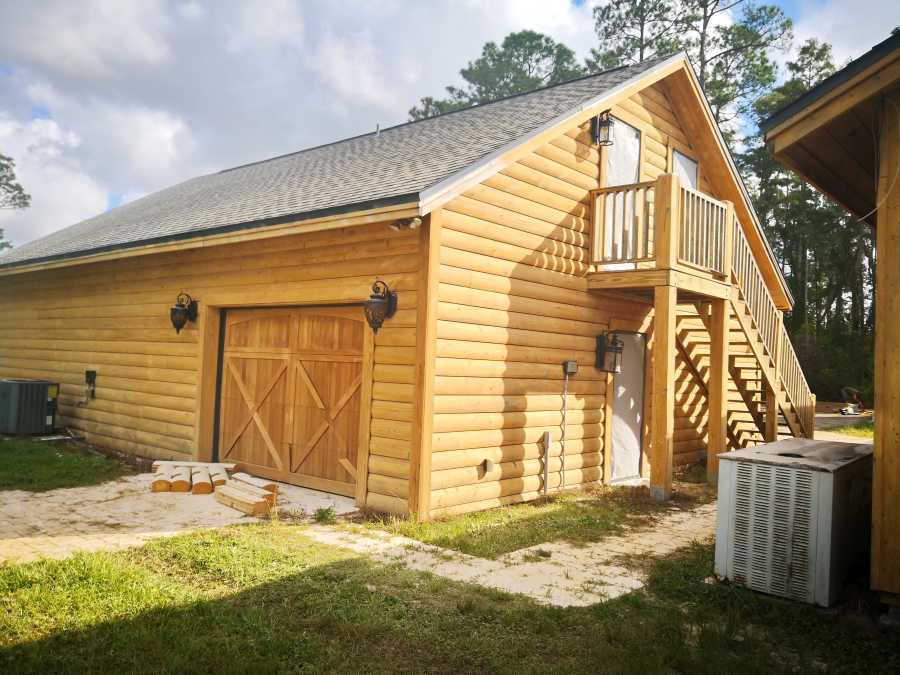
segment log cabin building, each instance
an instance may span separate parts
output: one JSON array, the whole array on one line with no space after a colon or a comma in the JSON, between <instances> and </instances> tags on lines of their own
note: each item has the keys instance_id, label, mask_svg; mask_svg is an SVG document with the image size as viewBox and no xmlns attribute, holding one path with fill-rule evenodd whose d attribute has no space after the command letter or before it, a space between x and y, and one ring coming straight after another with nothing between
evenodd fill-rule
<instances>
[{"instance_id":1,"label":"log cabin building","mask_svg":"<svg viewBox=\"0 0 900 675\"><path fill-rule=\"evenodd\" d=\"M432 518L532 499L547 491L643 478L657 498L669 497L674 466L703 460L714 477L718 453L783 434L812 435L815 405L780 319L793 302L688 60L680 55L596 74L502 100L189 180L15 249L0 259L0 375L48 379L61 382L61 421L93 444L148 457L232 461L259 475L351 496L368 509ZM377 280L397 299L376 333L363 310ZM186 325L176 332L170 313L181 293L180 318ZM618 357L619 373L598 367L598 344L606 364ZM86 371L96 372L93 392L85 388Z\"/></svg>"},{"instance_id":2,"label":"log cabin building","mask_svg":"<svg viewBox=\"0 0 900 675\"><path fill-rule=\"evenodd\" d=\"M852 215L876 228L875 331L875 417L871 567L871 585L893 604L900 604L900 423L900 33L894 34L769 118L763 125L767 146L777 161L794 171L847 209Z\"/></svg>"}]
</instances>

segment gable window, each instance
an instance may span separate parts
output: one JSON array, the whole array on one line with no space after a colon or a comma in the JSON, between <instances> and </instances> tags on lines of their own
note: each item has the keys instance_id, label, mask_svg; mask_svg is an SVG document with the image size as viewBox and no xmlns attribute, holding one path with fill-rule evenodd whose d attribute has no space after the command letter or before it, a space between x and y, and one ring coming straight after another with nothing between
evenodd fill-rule
<instances>
[{"instance_id":1,"label":"gable window","mask_svg":"<svg viewBox=\"0 0 900 675\"><path fill-rule=\"evenodd\" d=\"M640 181L641 134L639 130L613 117L611 133L612 145L606 147L606 186L613 186L633 184ZM612 197L606 197L605 204L604 251L617 258L636 256L635 243L635 212L634 193L620 193ZM604 269L634 269L634 262L604 264Z\"/></svg>"},{"instance_id":2,"label":"gable window","mask_svg":"<svg viewBox=\"0 0 900 675\"><path fill-rule=\"evenodd\" d=\"M694 160L677 150L673 150L672 157L672 170L674 174L678 176L682 184L686 185L694 189L698 189L698 163Z\"/></svg>"},{"instance_id":3,"label":"gable window","mask_svg":"<svg viewBox=\"0 0 900 675\"><path fill-rule=\"evenodd\" d=\"M612 145L607 148L607 163L606 182L607 186L630 184L639 182L640 176L640 144L641 140L640 131L616 118L612 118L613 122L611 131Z\"/></svg>"}]
</instances>

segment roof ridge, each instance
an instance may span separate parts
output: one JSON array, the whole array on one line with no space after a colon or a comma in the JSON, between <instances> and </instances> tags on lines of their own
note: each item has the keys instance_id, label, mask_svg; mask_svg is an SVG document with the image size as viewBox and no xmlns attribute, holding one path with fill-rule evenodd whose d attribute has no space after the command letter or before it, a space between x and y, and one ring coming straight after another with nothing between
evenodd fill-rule
<instances>
[{"instance_id":1,"label":"roof ridge","mask_svg":"<svg viewBox=\"0 0 900 675\"><path fill-rule=\"evenodd\" d=\"M343 138L264 159L254 161L220 170L213 174L222 174L268 162L294 156L358 139L376 135L412 125L425 122L478 108L483 108L515 98L530 95L550 89L605 75L617 71L644 65L648 66L672 57L673 55L651 58L635 64L628 64L595 72L521 92L504 96L481 103L477 103L461 108L444 112L418 120L410 120L377 130Z\"/></svg>"}]
</instances>

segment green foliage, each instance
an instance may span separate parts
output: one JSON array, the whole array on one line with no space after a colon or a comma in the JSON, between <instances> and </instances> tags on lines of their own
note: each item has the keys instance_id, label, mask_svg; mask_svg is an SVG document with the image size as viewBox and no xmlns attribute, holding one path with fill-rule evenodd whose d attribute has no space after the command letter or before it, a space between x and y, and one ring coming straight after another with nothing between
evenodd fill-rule
<instances>
[{"instance_id":1,"label":"green foliage","mask_svg":"<svg viewBox=\"0 0 900 675\"><path fill-rule=\"evenodd\" d=\"M591 50L590 54L585 63L591 71L602 70L627 64L635 64L651 58L672 54L683 48L682 23L687 17L685 4L676 0L612 0L594 8L593 12L595 28L599 43L598 47Z\"/></svg>"},{"instance_id":2,"label":"green foliage","mask_svg":"<svg viewBox=\"0 0 900 675\"><path fill-rule=\"evenodd\" d=\"M314 521L321 524L331 524L336 522L336 509L332 506L317 508L314 513Z\"/></svg>"},{"instance_id":3,"label":"green foliage","mask_svg":"<svg viewBox=\"0 0 900 675\"><path fill-rule=\"evenodd\" d=\"M718 23L717 15L734 8L737 3L717 0L687 0L687 17L684 22L685 30L684 44L696 68L698 77L718 123L727 126L736 116L748 113L752 102L775 84L776 68L771 52L784 52L790 45L792 23L777 6L771 5L744 4L731 22Z\"/></svg>"},{"instance_id":4,"label":"green foliage","mask_svg":"<svg viewBox=\"0 0 900 675\"><path fill-rule=\"evenodd\" d=\"M751 102L775 83L776 68L770 52L787 50L791 39L791 21L774 5L744 4L739 13L734 9L741 2L723 2L719 0L614 0L594 9L595 30L599 44L586 61L589 69L596 70L634 63L684 50L688 52L717 120L727 133L735 117L748 111ZM732 12L732 21L722 21L721 15Z\"/></svg>"},{"instance_id":5,"label":"green foliage","mask_svg":"<svg viewBox=\"0 0 900 675\"><path fill-rule=\"evenodd\" d=\"M65 488L99 484L130 472L129 468L121 463L101 455L95 454L74 446L35 441L26 439L0 439L0 490L22 490L36 492Z\"/></svg>"},{"instance_id":6,"label":"green foliage","mask_svg":"<svg viewBox=\"0 0 900 675\"><path fill-rule=\"evenodd\" d=\"M15 163L13 159L0 153L0 209L24 209L30 205L31 197L17 181L15 170ZM10 248L10 244L5 240L3 230L0 228L0 251Z\"/></svg>"},{"instance_id":7,"label":"green foliage","mask_svg":"<svg viewBox=\"0 0 900 675\"><path fill-rule=\"evenodd\" d=\"M575 78L584 74L571 49L547 36L533 31L525 30L507 35L499 47L495 42L489 42L484 45L481 56L459 71L466 83L465 87L446 86L447 97L443 99L425 97L409 111L410 119L417 120L479 104Z\"/></svg>"},{"instance_id":8,"label":"green foliage","mask_svg":"<svg viewBox=\"0 0 900 675\"><path fill-rule=\"evenodd\" d=\"M861 422L827 429L828 433L834 433L863 438L874 438L874 423L870 418Z\"/></svg>"},{"instance_id":9,"label":"green foliage","mask_svg":"<svg viewBox=\"0 0 900 675\"><path fill-rule=\"evenodd\" d=\"M873 334L874 322L872 296L875 257L873 236L869 226L858 221L795 174L776 163L764 145L762 134L757 131L744 138L746 149L737 158L750 190L753 202L795 300L795 307L785 322L811 387L821 400L837 400L841 386L854 386L862 392L864 400L871 401L873 370ZM786 63L787 81L756 100L752 107L752 120L757 124L835 71L830 45L811 39L801 45L795 57Z\"/></svg>"}]
</instances>

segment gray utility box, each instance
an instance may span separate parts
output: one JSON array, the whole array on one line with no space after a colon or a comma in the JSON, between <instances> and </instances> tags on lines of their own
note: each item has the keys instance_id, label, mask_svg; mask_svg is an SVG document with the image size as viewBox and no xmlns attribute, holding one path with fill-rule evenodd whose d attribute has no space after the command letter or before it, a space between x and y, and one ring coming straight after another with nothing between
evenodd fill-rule
<instances>
[{"instance_id":1,"label":"gray utility box","mask_svg":"<svg viewBox=\"0 0 900 675\"><path fill-rule=\"evenodd\" d=\"M856 565L866 570L871 525L872 445L801 439L788 439L720 455L715 570L717 576L761 592L828 607L837 600L848 572Z\"/></svg>"},{"instance_id":2,"label":"gray utility box","mask_svg":"<svg viewBox=\"0 0 900 675\"><path fill-rule=\"evenodd\" d=\"M0 434L43 434L52 432L54 427L59 385L48 381L17 379L0 379Z\"/></svg>"}]
</instances>

